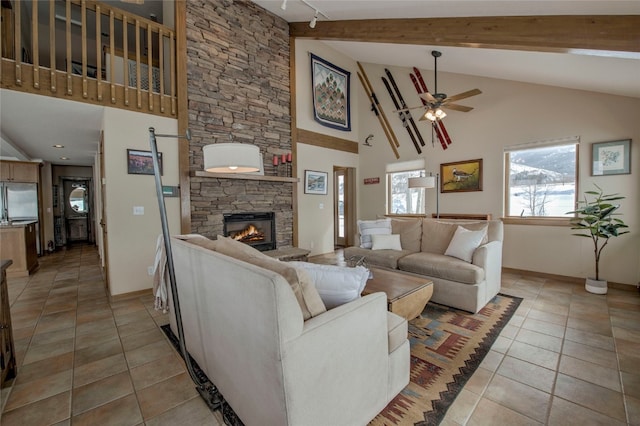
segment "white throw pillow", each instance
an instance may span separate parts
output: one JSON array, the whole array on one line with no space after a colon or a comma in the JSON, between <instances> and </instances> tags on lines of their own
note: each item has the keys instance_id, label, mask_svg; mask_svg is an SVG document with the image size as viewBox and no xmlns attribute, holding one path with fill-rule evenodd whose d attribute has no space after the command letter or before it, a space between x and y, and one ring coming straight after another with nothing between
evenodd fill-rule
<instances>
[{"instance_id":1,"label":"white throw pillow","mask_svg":"<svg viewBox=\"0 0 640 426\"><path fill-rule=\"evenodd\" d=\"M392 233L391 224L391 220L388 218L384 219L367 221L358 220L358 228L360 236L360 247L370 249L372 246L372 235L389 235Z\"/></svg>"},{"instance_id":2,"label":"white throw pillow","mask_svg":"<svg viewBox=\"0 0 640 426\"><path fill-rule=\"evenodd\" d=\"M316 264L305 262L292 261L288 263L299 269L305 270L311 278L319 294L327 309L335 307L354 300L360 297L368 279L369 273L368 269L362 266L352 268L332 265Z\"/></svg>"},{"instance_id":3,"label":"white throw pillow","mask_svg":"<svg viewBox=\"0 0 640 426\"><path fill-rule=\"evenodd\" d=\"M471 231L461 226L458 226L450 243L444 255L456 257L467 262L472 262L473 253L479 246L484 237L486 236L487 230L486 228L476 231Z\"/></svg>"},{"instance_id":4,"label":"white throw pillow","mask_svg":"<svg viewBox=\"0 0 640 426\"><path fill-rule=\"evenodd\" d=\"M399 234L383 235L375 235L375 234L371 236L372 240L372 250L380 250L385 249L398 250L402 250L402 248Z\"/></svg>"}]
</instances>

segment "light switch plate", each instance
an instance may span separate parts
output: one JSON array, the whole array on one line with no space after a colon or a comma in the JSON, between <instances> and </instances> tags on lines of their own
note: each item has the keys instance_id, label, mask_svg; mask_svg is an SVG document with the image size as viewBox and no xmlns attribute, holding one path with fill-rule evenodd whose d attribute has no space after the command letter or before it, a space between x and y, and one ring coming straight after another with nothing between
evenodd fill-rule
<instances>
[{"instance_id":1,"label":"light switch plate","mask_svg":"<svg viewBox=\"0 0 640 426\"><path fill-rule=\"evenodd\" d=\"M133 215L144 215L144 206L134 206L133 209Z\"/></svg>"}]
</instances>

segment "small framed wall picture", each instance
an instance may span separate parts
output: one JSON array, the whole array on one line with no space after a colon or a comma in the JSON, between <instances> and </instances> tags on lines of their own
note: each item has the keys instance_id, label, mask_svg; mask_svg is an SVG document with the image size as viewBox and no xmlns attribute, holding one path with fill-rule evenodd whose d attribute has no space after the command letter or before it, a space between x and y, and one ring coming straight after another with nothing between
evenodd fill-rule
<instances>
[{"instance_id":1,"label":"small framed wall picture","mask_svg":"<svg viewBox=\"0 0 640 426\"><path fill-rule=\"evenodd\" d=\"M328 186L328 172L323 172L317 171L305 170L304 183L304 194L326 195Z\"/></svg>"},{"instance_id":2,"label":"small framed wall picture","mask_svg":"<svg viewBox=\"0 0 640 426\"><path fill-rule=\"evenodd\" d=\"M127 149L127 170L128 174L134 174L153 175L154 173L152 153L151 151L147 151ZM161 176L163 171L162 160L162 153L158 151L158 157L160 172Z\"/></svg>"},{"instance_id":3,"label":"small framed wall picture","mask_svg":"<svg viewBox=\"0 0 640 426\"><path fill-rule=\"evenodd\" d=\"M630 174L630 159L631 139L592 143L592 166L591 175L596 176L609 175Z\"/></svg>"}]
</instances>

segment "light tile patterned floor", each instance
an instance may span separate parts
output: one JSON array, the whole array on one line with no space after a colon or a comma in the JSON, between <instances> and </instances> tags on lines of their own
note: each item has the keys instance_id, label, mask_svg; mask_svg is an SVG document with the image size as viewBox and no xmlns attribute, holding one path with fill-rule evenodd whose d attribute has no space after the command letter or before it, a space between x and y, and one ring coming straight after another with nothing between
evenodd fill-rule
<instances>
[{"instance_id":1,"label":"light tile patterned floor","mask_svg":"<svg viewBox=\"0 0 640 426\"><path fill-rule=\"evenodd\" d=\"M9 280L11 310L19 369L17 380L0 392L1 425L142 425L222 425L220 413L211 413L197 393L180 359L157 326L168 322L167 317L154 310L151 295L109 303L105 291L96 250L90 246L78 246L41 258L40 270L29 278ZM640 297L637 292L610 289L607 296L587 294L582 286L545 279L503 274L503 292L525 299L477 371L468 382L448 412L442 425L564 425L568 424L597 425L640 424ZM312 259L326 263L341 263L334 255Z\"/></svg>"}]
</instances>

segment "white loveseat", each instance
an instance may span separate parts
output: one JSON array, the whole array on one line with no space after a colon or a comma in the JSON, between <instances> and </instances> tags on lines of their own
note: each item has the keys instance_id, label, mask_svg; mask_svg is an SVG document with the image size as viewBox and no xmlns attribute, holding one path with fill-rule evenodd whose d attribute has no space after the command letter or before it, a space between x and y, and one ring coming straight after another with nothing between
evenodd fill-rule
<instances>
[{"instance_id":1,"label":"white loveseat","mask_svg":"<svg viewBox=\"0 0 640 426\"><path fill-rule=\"evenodd\" d=\"M216 242L209 240L209 249L173 237L171 241L187 349L245 425L364 425L372 419L409 383L409 346L406 320L386 311L386 296L382 293L375 293L334 308L305 320L299 303L289 282L280 274L214 251ZM175 320L171 314L171 330L177 335Z\"/></svg>"},{"instance_id":2,"label":"white loveseat","mask_svg":"<svg viewBox=\"0 0 640 426\"><path fill-rule=\"evenodd\" d=\"M431 301L475 313L484 307L500 291L501 283L503 224L500 220L477 221L470 220L415 218L388 219L391 235L399 235L400 245L397 249L388 249L374 250L357 246L346 248L344 254L346 259L363 257L368 265L391 269L426 277L434 283L434 290ZM446 254L458 226L474 231L486 229L486 237L473 249L468 262Z\"/></svg>"}]
</instances>

